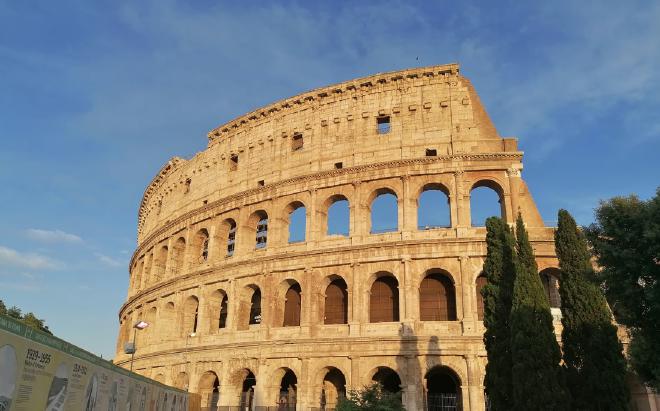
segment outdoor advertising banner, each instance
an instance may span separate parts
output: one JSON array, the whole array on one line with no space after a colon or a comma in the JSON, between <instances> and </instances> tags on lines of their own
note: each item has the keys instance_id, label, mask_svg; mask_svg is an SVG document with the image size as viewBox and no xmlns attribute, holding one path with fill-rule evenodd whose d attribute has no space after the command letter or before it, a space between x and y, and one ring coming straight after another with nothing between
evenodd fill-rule
<instances>
[{"instance_id":1,"label":"outdoor advertising banner","mask_svg":"<svg viewBox=\"0 0 660 411\"><path fill-rule=\"evenodd\" d=\"M128 371L58 338L31 328L9 317L0 316L0 411L188 411L188 393Z\"/></svg>"}]
</instances>

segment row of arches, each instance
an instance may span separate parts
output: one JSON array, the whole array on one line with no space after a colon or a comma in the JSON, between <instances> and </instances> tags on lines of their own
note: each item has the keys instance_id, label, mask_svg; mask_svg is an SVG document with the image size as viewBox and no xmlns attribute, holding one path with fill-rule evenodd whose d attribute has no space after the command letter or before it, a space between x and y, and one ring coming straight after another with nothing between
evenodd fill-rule
<instances>
[{"instance_id":1,"label":"row of arches","mask_svg":"<svg viewBox=\"0 0 660 411\"><path fill-rule=\"evenodd\" d=\"M205 295L203 301L196 295L189 295L181 303L181 308L176 309L174 301L168 301L158 309L155 305L143 311L140 319L153 325L139 333L139 346L148 341L170 340L202 333L215 334L229 328L233 330L245 330L263 323L263 307L268 307L269 327L296 327L302 325L304 294L300 283L293 279L288 279L276 286L270 305L264 302L261 288L256 284L247 284L232 296L224 289L218 288ZM418 287L418 320L423 322L444 321L457 321L456 287L451 275L442 269L431 269L426 271ZM375 272L366 294L365 307L368 313L364 320L371 323L400 322L400 285L396 277L390 272ZM346 324L351 320L349 305L351 292L345 279L337 274L327 277L316 304L318 309L312 313L311 321L327 325ZM540 272L550 307L558 309L561 303L558 290L559 270L555 268L547 268ZM483 275L479 275L474 282L476 301L475 313L478 320L483 319L483 298L480 292L487 282ZM131 322L123 318L118 350L129 339Z\"/></svg>"},{"instance_id":2,"label":"row of arches","mask_svg":"<svg viewBox=\"0 0 660 411\"><path fill-rule=\"evenodd\" d=\"M226 218L217 228L213 238L208 228L200 228L188 240L184 234L169 243L156 246L154 250L139 259L132 268L132 288L137 289L181 273L184 269L202 264L213 258L232 257L237 249L239 226L234 218ZM417 197L417 229L424 230L452 226L449 190L441 183L430 183L421 187ZM383 187L375 190L369 195L366 203L369 214L369 233L374 234L400 231L400 196L394 188ZM486 217L493 215L504 216L503 189L492 180L480 180L471 187L472 226L483 225ZM328 236L351 236L351 206L348 198L342 194L335 194L326 199L319 213L322 217L322 232ZM291 244L307 241L309 215L306 205L301 201L296 200L289 203L278 218L288 231L285 241ZM273 241L270 234L271 218L266 210L257 210L251 213L240 232L245 244L252 244L252 249L264 249Z\"/></svg>"},{"instance_id":3,"label":"row of arches","mask_svg":"<svg viewBox=\"0 0 660 411\"><path fill-rule=\"evenodd\" d=\"M260 404L280 410L295 410L299 400L299 382L295 371L287 367L281 367L272 372L268 379L268 384L258 385L258 378L250 368L239 369L232 376L233 387L223 387L217 374L213 371L205 371L200 378L198 388L203 404L214 410L221 402L220 395L228 395L234 398L224 398L222 403L237 406L241 409L252 409L256 404L256 391L260 385L271 392L262 393L261 397L266 404ZM448 366L433 366L423 375L424 395L424 409L450 411L462 409L460 377ZM318 381L314 382L312 405L321 410L331 410L335 408L340 398L347 396L347 378L339 368L332 366L325 366L317 375ZM396 394L401 402L404 387L398 372L388 366L378 366L369 373L371 383L379 383L385 391ZM176 385L177 382L187 381L187 374L183 379L179 373L175 386L182 389L186 387Z\"/></svg>"}]
</instances>

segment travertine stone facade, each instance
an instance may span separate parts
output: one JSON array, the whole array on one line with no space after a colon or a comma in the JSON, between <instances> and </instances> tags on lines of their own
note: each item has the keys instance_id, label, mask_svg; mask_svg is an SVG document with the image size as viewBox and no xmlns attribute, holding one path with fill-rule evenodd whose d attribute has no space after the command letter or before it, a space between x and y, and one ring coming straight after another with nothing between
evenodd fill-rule
<instances>
[{"instance_id":1,"label":"travertine stone facade","mask_svg":"<svg viewBox=\"0 0 660 411\"><path fill-rule=\"evenodd\" d=\"M485 228L471 225L471 190L488 186L499 195L503 217L511 223L519 210L528 227L541 270L556 267L552 229L545 227L521 174L523 157L514 138L500 138L469 82L454 64L373 75L308 92L248 113L208 133L208 148L189 160L172 158L148 186L139 210L138 245L130 264L130 284L127 302L121 307L116 362L128 367L130 356L123 354L123 344L132 340L134 321L145 320L151 325L137 334L134 370L147 376L203 394L203 404L234 406L251 395L253 406L272 406L295 397L298 410L331 408L339 391L363 386L376 378L391 389L401 389L407 410L430 409L436 399L456 400L462 410L483 410L484 352L477 286L485 255ZM429 188L443 191L449 203L449 227L418 229L418 198ZM386 193L396 195L398 218L393 232L373 233L370 214L374 198ZM338 201L349 202L349 235L327 235L328 209ZM304 206L306 221L305 242L288 242L289 213Z\"/></svg>"}]
</instances>

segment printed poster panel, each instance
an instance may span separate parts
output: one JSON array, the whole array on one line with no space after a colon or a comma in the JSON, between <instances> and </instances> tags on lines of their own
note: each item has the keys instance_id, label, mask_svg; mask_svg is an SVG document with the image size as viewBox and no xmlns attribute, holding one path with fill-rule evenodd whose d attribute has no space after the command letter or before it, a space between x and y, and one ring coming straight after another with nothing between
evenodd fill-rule
<instances>
[{"instance_id":1,"label":"printed poster panel","mask_svg":"<svg viewBox=\"0 0 660 411\"><path fill-rule=\"evenodd\" d=\"M128 371L60 339L33 329L6 316L0 316L0 411L188 411L188 393Z\"/></svg>"}]
</instances>

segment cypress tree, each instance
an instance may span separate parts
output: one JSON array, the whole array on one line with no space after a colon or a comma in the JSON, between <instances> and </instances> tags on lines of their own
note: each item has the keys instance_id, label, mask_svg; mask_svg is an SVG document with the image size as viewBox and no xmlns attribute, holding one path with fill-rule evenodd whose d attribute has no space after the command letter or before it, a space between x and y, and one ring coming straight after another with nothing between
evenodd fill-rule
<instances>
[{"instance_id":1,"label":"cypress tree","mask_svg":"<svg viewBox=\"0 0 660 411\"><path fill-rule=\"evenodd\" d=\"M492 410L511 410L511 372L512 368L510 344L511 340L509 323L512 299L515 251L515 244L512 233L504 221L496 217L489 217L486 222L487 233L486 237L487 253L483 271L488 283L483 287L482 292L484 304L484 322L485 328L484 341L487 352L488 360L486 367L485 386Z\"/></svg>"},{"instance_id":2,"label":"cypress tree","mask_svg":"<svg viewBox=\"0 0 660 411\"><path fill-rule=\"evenodd\" d=\"M521 215L518 215L516 226L517 248L517 257L511 313L511 320L512 393L513 405L510 409L523 411L534 410L569 410L569 405L560 367L561 353L555 336L549 304L545 296L534 255Z\"/></svg>"},{"instance_id":3,"label":"cypress tree","mask_svg":"<svg viewBox=\"0 0 660 411\"><path fill-rule=\"evenodd\" d=\"M565 374L575 410L627 410L628 392L625 385L626 366L616 328L612 323L610 312L603 294L594 282L595 276L585 238L572 217L565 209L558 212L558 227L555 233L555 246L561 273L559 293L561 297L562 321L563 328L562 335Z\"/></svg>"}]
</instances>

